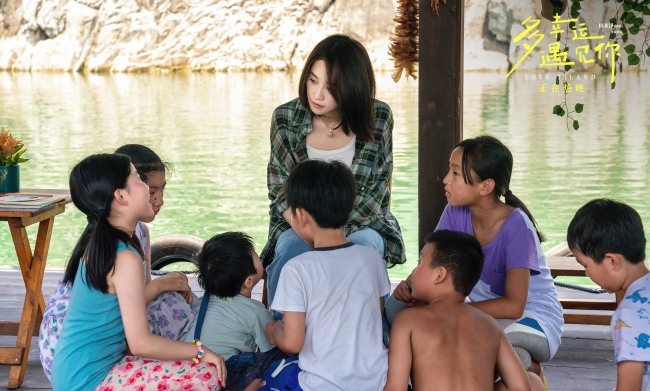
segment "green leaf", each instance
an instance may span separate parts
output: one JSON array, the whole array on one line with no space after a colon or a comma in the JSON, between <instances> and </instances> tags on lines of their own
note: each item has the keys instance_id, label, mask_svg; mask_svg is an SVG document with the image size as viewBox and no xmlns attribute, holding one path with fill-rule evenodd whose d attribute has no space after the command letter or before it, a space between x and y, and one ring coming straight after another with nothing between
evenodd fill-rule
<instances>
[{"instance_id":1,"label":"green leaf","mask_svg":"<svg viewBox=\"0 0 650 391\"><path fill-rule=\"evenodd\" d=\"M564 116L565 112L565 110L559 105L555 105L553 108L553 114L557 115L561 117Z\"/></svg>"},{"instance_id":2,"label":"green leaf","mask_svg":"<svg viewBox=\"0 0 650 391\"><path fill-rule=\"evenodd\" d=\"M643 7L642 13L645 15L650 15L650 9L647 5Z\"/></svg>"},{"instance_id":3,"label":"green leaf","mask_svg":"<svg viewBox=\"0 0 650 391\"><path fill-rule=\"evenodd\" d=\"M571 65L566 65L564 66L565 70L566 71L567 71L571 69Z\"/></svg>"},{"instance_id":4,"label":"green leaf","mask_svg":"<svg viewBox=\"0 0 650 391\"><path fill-rule=\"evenodd\" d=\"M19 160L18 158L17 164L25 162L29 160L30 159L21 158Z\"/></svg>"},{"instance_id":5,"label":"green leaf","mask_svg":"<svg viewBox=\"0 0 650 391\"><path fill-rule=\"evenodd\" d=\"M555 83L555 84L559 86L559 76L556 76Z\"/></svg>"},{"instance_id":6,"label":"green leaf","mask_svg":"<svg viewBox=\"0 0 650 391\"><path fill-rule=\"evenodd\" d=\"M631 54L628 58L628 64L632 66L634 65L638 65L640 62L640 58L635 54Z\"/></svg>"},{"instance_id":7,"label":"green leaf","mask_svg":"<svg viewBox=\"0 0 650 391\"><path fill-rule=\"evenodd\" d=\"M632 8L632 4L627 4L626 2L623 6L623 9L626 11L630 11Z\"/></svg>"},{"instance_id":8,"label":"green leaf","mask_svg":"<svg viewBox=\"0 0 650 391\"><path fill-rule=\"evenodd\" d=\"M622 62L619 62L619 69L621 73L623 71L623 67Z\"/></svg>"},{"instance_id":9,"label":"green leaf","mask_svg":"<svg viewBox=\"0 0 650 391\"><path fill-rule=\"evenodd\" d=\"M610 32L609 38L610 40L615 39L616 35L613 31L611 34Z\"/></svg>"},{"instance_id":10,"label":"green leaf","mask_svg":"<svg viewBox=\"0 0 650 391\"><path fill-rule=\"evenodd\" d=\"M650 47L648 48L647 48L645 52L646 56L650 57Z\"/></svg>"},{"instance_id":11,"label":"green leaf","mask_svg":"<svg viewBox=\"0 0 650 391\"><path fill-rule=\"evenodd\" d=\"M641 27L643 24L643 19L641 18L635 18L634 25L634 26Z\"/></svg>"},{"instance_id":12,"label":"green leaf","mask_svg":"<svg viewBox=\"0 0 650 391\"><path fill-rule=\"evenodd\" d=\"M613 18L609 19L609 22L612 24L616 24L617 20L616 22L616 18Z\"/></svg>"},{"instance_id":13,"label":"green leaf","mask_svg":"<svg viewBox=\"0 0 650 391\"><path fill-rule=\"evenodd\" d=\"M634 25L636 26L631 26L629 29L630 34L634 35L638 34L639 30L640 30L638 26Z\"/></svg>"},{"instance_id":14,"label":"green leaf","mask_svg":"<svg viewBox=\"0 0 650 391\"><path fill-rule=\"evenodd\" d=\"M573 122L573 126L574 130L578 130L579 128L579 124L577 120L574 120Z\"/></svg>"},{"instance_id":15,"label":"green leaf","mask_svg":"<svg viewBox=\"0 0 650 391\"><path fill-rule=\"evenodd\" d=\"M626 26L624 25L621 26L621 30L623 33L627 33L627 31L628 31Z\"/></svg>"},{"instance_id":16,"label":"green leaf","mask_svg":"<svg viewBox=\"0 0 650 391\"><path fill-rule=\"evenodd\" d=\"M634 13L630 12L628 13L626 13L625 19L625 23L632 24L633 24L636 19Z\"/></svg>"},{"instance_id":17,"label":"green leaf","mask_svg":"<svg viewBox=\"0 0 650 391\"><path fill-rule=\"evenodd\" d=\"M578 18L580 14L579 13L579 7L577 8L573 6L572 5L570 12L572 18Z\"/></svg>"},{"instance_id":18,"label":"green leaf","mask_svg":"<svg viewBox=\"0 0 650 391\"><path fill-rule=\"evenodd\" d=\"M622 40L625 44L627 42L628 38L628 34L626 33L622 35Z\"/></svg>"},{"instance_id":19,"label":"green leaf","mask_svg":"<svg viewBox=\"0 0 650 391\"><path fill-rule=\"evenodd\" d=\"M635 46L634 44L630 44L626 46L625 45L624 49L626 52L626 53L630 54L634 52L635 50Z\"/></svg>"},{"instance_id":20,"label":"green leaf","mask_svg":"<svg viewBox=\"0 0 650 391\"><path fill-rule=\"evenodd\" d=\"M613 82L611 84L611 89L614 89L616 84L617 83Z\"/></svg>"},{"instance_id":21,"label":"green leaf","mask_svg":"<svg viewBox=\"0 0 650 391\"><path fill-rule=\"evenodd\" d=\"M580 103L577 103L575 106L575 111L578 113L582 113L584 105Z\"/></svg>"}]
</instances>

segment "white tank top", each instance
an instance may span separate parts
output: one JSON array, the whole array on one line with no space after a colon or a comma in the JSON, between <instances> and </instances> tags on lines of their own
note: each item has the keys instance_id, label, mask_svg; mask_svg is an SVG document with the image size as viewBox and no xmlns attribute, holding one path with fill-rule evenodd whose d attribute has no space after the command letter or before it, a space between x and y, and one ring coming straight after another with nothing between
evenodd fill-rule
<instances>
[{"instance_id":1,"label":"white tank top","mask_svg":"<svg viewBox=\"0 0 650 391\"><path fill-rule=\"evenodd\" d=\"M323 150L317 149L311 146L307 142L307 150L308 156L310 160L323 160L328 162L333 160L337 160L343 163L349 167L347 168L351 168L352 162L354 157L355 149L356 136L353 136L352 140L345 146L341 148L333 150Z\"/></svg>"}]
</instances>

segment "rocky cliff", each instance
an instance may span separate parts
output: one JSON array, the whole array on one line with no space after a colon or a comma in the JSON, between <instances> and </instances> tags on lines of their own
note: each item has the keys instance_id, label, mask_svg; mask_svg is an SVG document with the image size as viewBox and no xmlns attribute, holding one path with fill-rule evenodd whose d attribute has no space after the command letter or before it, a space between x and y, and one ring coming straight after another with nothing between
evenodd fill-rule
<instances>
[{"instance_id":1,"label":"rocky cliff","mask_svg":"<svg viewBox=\"0 0 650 391\"><path fill-rule=\"evenodd\" d=\"M395 6L392 0L0 0L0 69L8 70L109 71L116 72L169 70L214 71L243 70L278 70L299 68L313 46L329 33L351 34L364 43L377 69L392 70L392 62L388 55L388 36L392 31ZM540 0L465 0L465 70L506 70L521 53L523 42L513 43L513 38L523 30L521 22L530 16L540 20ZM597 33L599 23L606 23L613 13L612 5L605 6L599 1L590 1L590 8L584 18L592 31ZM518 69L535 67L540 61L523 62ZM551 24L543 20L539 32L549 33Z\"/></svg>"}]
</instances>

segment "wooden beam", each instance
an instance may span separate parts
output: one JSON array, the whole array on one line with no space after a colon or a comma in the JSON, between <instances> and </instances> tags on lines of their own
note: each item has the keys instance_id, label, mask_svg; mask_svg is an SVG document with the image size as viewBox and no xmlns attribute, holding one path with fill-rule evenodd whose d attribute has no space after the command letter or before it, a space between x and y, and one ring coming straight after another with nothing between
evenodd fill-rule
<instances>
[{"instance_id":1,"label":"wooden beam","mask_svg":"<svg viewBox=\"0 0 650 391\"><path fill-rule=\"evenodd\" d=\"M419 0L419 120L419 186L418 198L419 212L419 249L423 244L424 235L434 230L447 202L443 189L443 180L447 172L449 157L453 148L462 138L463 88L463 68L464 0L454 0L440 1L439 16L431 9L431 0Z\"/></svg>"},{"instance_id":2,"label":"wooden beam","mask_svg":"<svg viewBox=\"0 0 650 391\"><path fill-rule=\"evenodd\" d=\"M564 320L565 324L580 324L603 325L610 325L611 319L611 315L602 315L580 314L564 314Z\"/></svg>"},{"instance_id":3,"label":"wooden beam","mask_svg":"<svg viewBox=\"0 0 650 391\"><path fill-rule=\"evenodd\" d=\"M14 321L0 321L0 336L17 336L20 324L20 322ZM36 322L31 336L39 336L40 329L40 325L42 318L40 315L41 320Z\"/></svg>"},{"instance_id":4,"label":"wooden beam","mask_svg":"<svg viewBox=\"0 0 650 391\"><path fill-rule=\"evenodd\" d=\"M18 365L22 362L24 350L23 348L13 347L0 347L0 365Z\"/></svg>"}]
</instances>

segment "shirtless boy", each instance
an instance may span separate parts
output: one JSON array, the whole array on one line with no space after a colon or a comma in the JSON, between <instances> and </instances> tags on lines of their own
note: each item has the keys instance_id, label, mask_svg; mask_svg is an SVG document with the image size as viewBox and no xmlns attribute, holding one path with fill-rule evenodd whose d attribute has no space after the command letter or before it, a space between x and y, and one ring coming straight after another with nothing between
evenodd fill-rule
<instances>
[{"instance_id":1,"label":"shirtless boy","mask_svg":"<svg viewBox=\"0 0 650 391\"><path fill-rule=\"evenodd\" d=\"M421 251L418 265L412 273L412 296L420 301L421 305L403 310L397 316L392 326L390 341L388 375L385 391L407 390L410 375L414 390L543 390L542 381L535 375L525 371L521 362L496 321L490 316L464 303L465 298L479 279L483 264L483 255L480 245L474 237L464 233L441 230L429 234L425 239L425 245ZM495 383L495 374L501 378Z\"/></svg>"}]
</instances>

